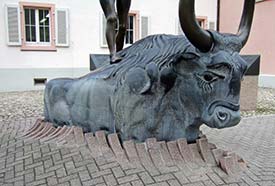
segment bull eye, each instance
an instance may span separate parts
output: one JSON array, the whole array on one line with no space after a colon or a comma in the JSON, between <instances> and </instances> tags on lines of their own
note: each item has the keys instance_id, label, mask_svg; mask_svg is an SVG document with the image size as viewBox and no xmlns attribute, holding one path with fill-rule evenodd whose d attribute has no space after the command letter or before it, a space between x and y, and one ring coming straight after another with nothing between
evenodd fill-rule
<instances>
[{"instance_id":1,"label":"bull eye","mask_svg":"<svg viewBox=\"0 0 275 186\"><path fill-rule=\"evenodd\" d=\"M209 74L205 74L203 77L205 81L210 82L215 78L213 76Z\"/></svg>"}]
</instances>

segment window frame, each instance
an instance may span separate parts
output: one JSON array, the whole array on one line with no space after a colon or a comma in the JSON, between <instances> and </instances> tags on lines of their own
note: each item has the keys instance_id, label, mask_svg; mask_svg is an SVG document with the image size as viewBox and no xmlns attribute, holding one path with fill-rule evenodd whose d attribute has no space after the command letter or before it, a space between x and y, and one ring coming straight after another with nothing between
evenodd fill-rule
<instances>
[{"instance_id":1,"label":"window frame","mask_svg":"<svg viewBox=\"0 0 275 186\"><path fill-rule=\"evenodd\" d=\"M140 23L140 15L139 11L130 11L128 14L128 16L132 16L134 17L133 24L134 24L133 27L133 43L135 43L138 39L139 41L140 33L139 35L140 30L139 23L140 25L139 21ZM126 44L126 37L125 39L125 47L131 46L133 44ZM126 32L127 34L127 31Z\"/></svg>"},{"instance_id":2,"label":"window frame","mask_svg":"<svg viewBox=\"0 0 275 186\"><path fill-rule=\"evenodd\" d=\"M128 16L133 16L134 18L134 22L133 29L134 33L133 38L133 43L140 39L140 12L135 10L131 10L130 12L129 10ZM104 39L106 39L105 36L105 32L103 23L103 19L105 19L105 18L104 14L101 14L100 25L101 23L101 32L100 39L101 37L100 47L103 48L108 48L108 46L107 41L105 45L104 43ZM125 38L124 44L124 48L133 45L131 44L126 44L126 40Z\"/></svg>"},{"instance_id":3,"label":"window frame","mask_svg":"<svg viewBox=\"0 0 275 186\"><path fill-rule=\"evenodd\" d=\"M207 24L208 26L208 17L206 16L196 16L196 19L199 25L199 27L200 25L202 29L208 29ZM180 35L184 34L181 27L179 18L176 18L176 25L175 23L176 27L176 35ZM199 23L199 21L202 22L202 27Z\"/></svg>"},{"instance_id":4,"label":"window frame","mask_svg":"<svg viewBox=\"0 0 275 186\"><path fill-rule=\"evenodd\" d=\"M207 25L208 21L207 23L208 17L206 16L196 16L196 20L199 21L201 21L203 25L202 26L203 29L208 29Z\"/></svg>"},{"instance_id":5,"label":"window frame","mask_svg":"<svg viewBox=\"0 0 275 186\"><path fill-rule=\"evenodd\" d=\"M56 40L55 35L55 5L53 4L36 3L24 2L19 2L20 10L21 30L21 39L22 43L21 48L22 51L56 51L56 47L55 40ZM26 41L25 22L25 8L28 8L35 9L35 12L38 12L39 9L47 9L49 10L50 18L50 25L49 23L50 29L50 42L39 42L41 41L35 42L28 42ZM36 34L38 33L37 30L40 27L36 28ZM36 27L39 26L36 23ZM38 13L35 13L36 17L37 16L36 14Z\"/></svg>"}]
</instances>

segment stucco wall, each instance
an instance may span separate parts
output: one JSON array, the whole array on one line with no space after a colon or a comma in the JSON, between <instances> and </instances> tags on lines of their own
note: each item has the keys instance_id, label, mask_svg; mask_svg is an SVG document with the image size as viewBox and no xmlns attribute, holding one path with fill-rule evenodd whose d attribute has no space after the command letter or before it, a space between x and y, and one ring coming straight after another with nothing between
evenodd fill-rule
<instances>
[{"instance_id":1,"label":"stucco wall","mask_svg":"<svg viewBox=\"0 0 275 186\"><path fill-rule=\"evenodd\" d=\"M246 46L242 51L243 54L261 54L261 75L265 76L267 75L271 76L275 75L275 44L274 46L275 40L275 23L274 19L275 15L275 0L266 0L268 1L263 1L256 4L256 6L253 24L250 37ZM220 19L220 32L228 32L235 33L237 32L240 21L241 14L244 1L240 0L232 2L232 0L221 0Z\"/></svg>"},{"instance_id":2,"label":"stucco wall","mask_svg":"<svg viewBox=\"0 0 275 186\"><path fill-rule=\"evenodd\" d=\"M49 1L43 0L37 0L34 2L54 3L57 8L69 8L70 16L69 20L70 30L70 48L58 48L56 52L26 52L20 51L20 47L8 47L6 43L5 31L4 12L5 11L0 11L0 35L0 55L1 63L0 68L57 68L88 67L88 53L105 53L107 52L106 48L100 48L100 20L101 8L98 0L93 0L91 1L85 0L81 2L73 0L53 0ZM162 0L161 2L158 0L141 0L137 1L132 1L132 10L139 10L141 15L146 15L151 17L151 33L154 34L158 33L175 34L176 29L175 27L178 7L178 0ZM207 1L207 3L203 0L197 0L197 14L200 15L208 16L210 20L216 20L215 5L215 0ZM5 3L18 3L18 0L1 0L0 5L1 9L4 10Z\"/></svg>"},{"instance_id":3,"label":"stucco wall","mask_svg":"<svg viewBox=\"0 0 275 186\"><path fill-rule=\"evenodd\" d=\"M18 4L19 0L0 0L0 68L3 73L4 69L7 73L0 74L0 84L5 84L1 79L14 79L15 73L20 69L25 70L36 69L36 76L24 73L25 76L30 76L26 79L31 79L40 74L38 72L47 71L48 79L65 75L74 76L79 73L88 71L89 67L89 53L108 53L107 48L101 48L101 38L100 40L101 19L102 11L98 0L85 0L81 1L71 0L20 0L24 2L32 2L51 3L55 4L56 8L69 8L69 26L70 46L67 48L60 48L58 47L56 52L26 51L21 51L19 47L11 47L7 45L6 36L4 8L5 4ZM157 34L161 33L170 34L177 34L178 0L134 0L132 3L131 10L136 10L140 12L140 16L149 16L150 20L150 34ZM196 0L196 11L198 16L207 16L208 21L216 21L216 0ZM16 81L10 81L10 85L4 89L0 87L0 91L18 90L16 85ZM59 74L58 70L48 71L51 69L61 69ZM28 85L25 90L31 89ZM19 90L24 90L24 85L23 87ZM65 71L67 69L66 73L60 73Z\"/></svg>"}]
</instances>

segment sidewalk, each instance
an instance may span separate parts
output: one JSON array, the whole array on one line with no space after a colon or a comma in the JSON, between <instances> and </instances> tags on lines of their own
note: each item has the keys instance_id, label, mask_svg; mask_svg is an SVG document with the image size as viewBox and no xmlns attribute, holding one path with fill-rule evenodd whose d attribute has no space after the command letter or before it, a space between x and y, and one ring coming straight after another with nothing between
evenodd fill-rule
<instances>
[{"instance_id":1,"label":"sidewalk","mask_svg":"<svg viewBox=\"0 0 275 186\"><path fill-rule=\"evenodd\" d=\"M28 119L7 123L0 123L1 128L0 137L0 185L69 185L73 186L82 185L96 185L101 186L110 185L137 186L141 185L164 186L175 186L182 185L193 186L197 185L201 186L228 185L233 186L254 185L275 186L275 115L271 116L245 118L237 127L221 130L210 129L203 126L203 131L207 136L210 142L216 143L219 148L232 150L243 157L248 164L249 168L240 181L230 180L225 174L220 171L210 169L204 169L205 173L196 175L188 175L180 165L176 164L160 168L157 164L163 162L163 160L153 162L152 166L146 166L138 168L131 168L123 166L120 162L107 158L105 154L94 159L86 145L78 148L72 148L41 143L39 140L23 140L19 137L26 128L31 126L35 119ZM122 155L120 161L125 162L129 161L126 157ZM140 160L146 158L138 156Z\"/></svg>"}]
</instances>

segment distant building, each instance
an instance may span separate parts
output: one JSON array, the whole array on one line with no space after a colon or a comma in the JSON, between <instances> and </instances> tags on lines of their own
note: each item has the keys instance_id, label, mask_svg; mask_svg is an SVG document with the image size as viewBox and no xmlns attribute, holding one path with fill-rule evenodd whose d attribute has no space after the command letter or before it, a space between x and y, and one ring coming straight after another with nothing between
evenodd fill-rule
<instances>
[{"instance_id":1,"label":"distant building","mask_svg":"<svg viewBox=\"0 0 275 186\"><path fill-rule=\"evenodd\" d=\"M275 0L257 0L253 24L250 37L247 44L243 50L242 49L242 54L261 54L261 73L259 79L259 86L266 87L271 87L275 88L275 24L274 20L275 12ZM226 32L235 33L237 32L242 10L243 4L244 1L240 0L236 1L228 0L220 0L220 5L219 30L222 32Z\"/></svg>"},{"instance_id":2,"label":"distant building","mask_svg":"<svg viewBox=\"0 0 275 186\"><path fill-rule=\"evenodd\" d=\"M53 78L60 77L77 77L89 72L89 53L108 53L105 37L105 20L98 0L81 1L71 0L0 0L0 67L0 91L14 91L42 89L45 82ZM134 42L148 35L161 33L170 34L182 34L178 20L178 0L133 0L129 16L129 27L127 31L126 47L130 45ZM196 13L199 23L205 28L215 29L217 17L217 0L196 0Z\"/></svg>"}]
</instances>

